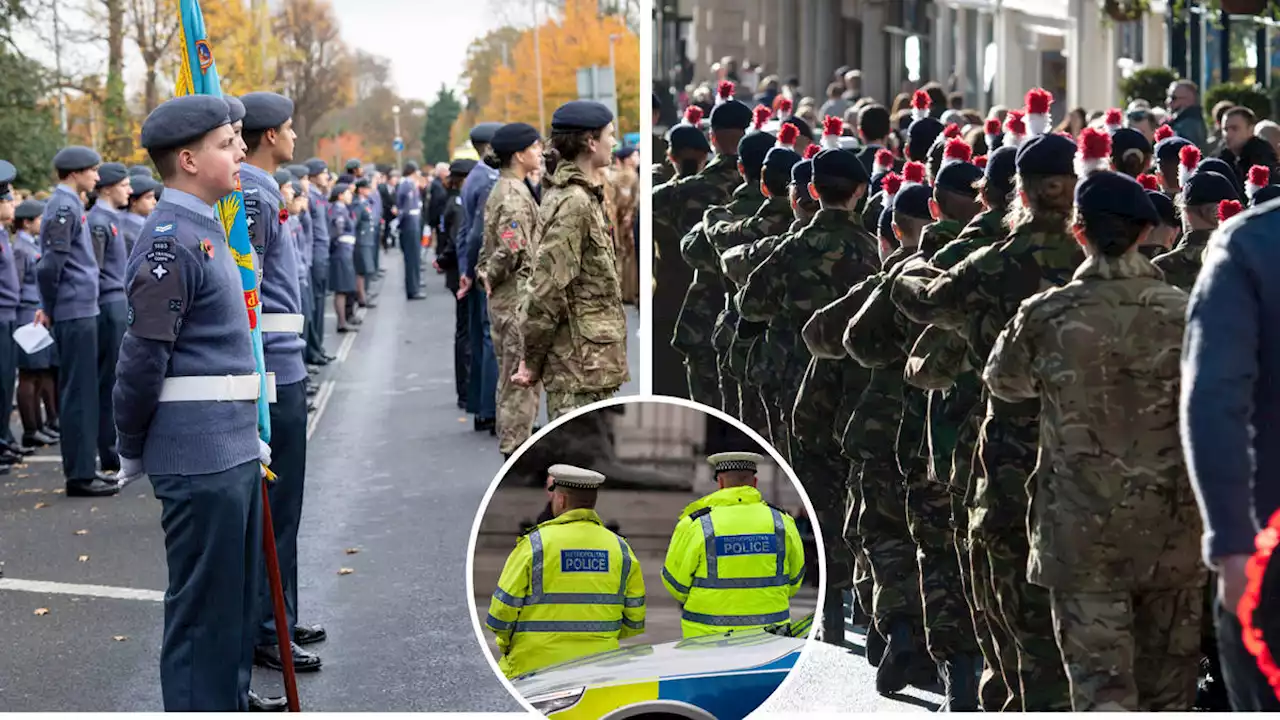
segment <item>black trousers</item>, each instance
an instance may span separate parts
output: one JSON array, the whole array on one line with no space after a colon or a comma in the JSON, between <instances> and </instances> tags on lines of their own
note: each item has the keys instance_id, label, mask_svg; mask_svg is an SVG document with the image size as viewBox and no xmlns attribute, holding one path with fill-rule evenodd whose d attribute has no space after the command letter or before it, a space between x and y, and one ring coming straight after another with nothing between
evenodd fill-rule
<instances>
[{"instance_id":1,"label":"black trousers","mask_svg":"<svg viewBox=\"0 0 1280 720\"><path fill-rule=\"evenodd\" d=\"M307 407L306 380L277 387L277 402L270 405L272 468L278 479L268 485L268 495L291 640L297 621L297 595L298 581L297 540L303 504L307 445ZM276 645L277 639L270 585L264 573L260 592L261 608L261 623L258 630L257 645Z\"/></svg>"},{"instance_id":2,"label":"black trousers","mask_svg":"<svg viewBox=\"0 0 1280 720\"><path fill-rule=\"evenodd\" d=\"M14 404L18 354L21 350L11 338L17 321L0 322L0 415L3 419L3 424L0 428L0 439L12 444L16 442L10 427L10 422Z\"/></svg>"},{"instance_id":3,"label":"black trousers","mask_svg":"<svg viewBox=\"0 0 1280 720\"><path fill-rule=\"evenodd\" d=\"M59 390L60 446L65 478L70 481L90 481L96 477L95 455L98 436L97 425L99 421L98 356L98 319L93 317L56 321L53 325L53 334L59 356L58 386Z\"/></svg>"},{"instance_id":4,"label":"black trousers","mask_svg":"<svg viewBox=\"0 0 1280 720\"><path fill-rule=\"evenodd\" d=\"M1216 622L1219 658L1228 695L1232 709L1237 712L1280 712L1280 701L1257 666L1256 659L1244 645L1242 637L1243 629L1237 617L1224 609L1220 600L1215 600L1214 607ZM1277 598L1262 597L1257 613L1270 613L1277 611Z\"/></svg>"},{"instance_id":5,"label":"black trousers","mask_svg":"<svg viewBox=\"0 0 1280 720\"><path fill-rule=\"evenodd\" d=\"M311 310L307 352L315 353L320 356L325 356L324 345L326 301L328 294L328 261L326 260L321 268L313 265L311 281L312 306Z\"/></svg>"},{"instance_id":6,"label":"black trousers","mask_svg":"<svg viewBox=\"0 0 1280 720\"><path fill-rule=\"evenodd\" d=\"M460 300L456 300L455 311L454 363L456 390L459 404L465 407L467 403L469 386L469 377L471 362L471 344L470 337L471 311L469 305L473 295L469 294Z\"/></svg>"},{"instance_id":7,"label":"black trousers","mask_svg":"<svg viewBox=\"0 0 1280 720\"><path fill-rule=\"evenodd\" d=\"M100 306L97 320L98 336L98 424L97 447L102 469L107 472L120 469L120 461L116 449L117 436L115 427L112 394L115 381L117 361L127 321L127 299Z\"/></svg>"}]
</instances>

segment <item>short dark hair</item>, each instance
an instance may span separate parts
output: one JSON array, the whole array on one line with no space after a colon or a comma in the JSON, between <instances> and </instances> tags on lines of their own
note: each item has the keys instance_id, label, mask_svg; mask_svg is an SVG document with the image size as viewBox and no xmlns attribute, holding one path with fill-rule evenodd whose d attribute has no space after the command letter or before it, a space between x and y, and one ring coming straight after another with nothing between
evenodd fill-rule
<instances>
[{"instance_id":1,"label":"short dark hair","mask_svg":"<svg viewBox=\"0 0 1280 720\"><path fill-rule=\"evenodd\" d=\"M270 130L275 130L279 132L283 126L283 124L277 127L258 130L246 131L241 131L241 136L247 147L247 151L250 153L256 152L259 148L266 132Z\"/></svg>"},{"instance_id":2,"label":"short dark hair","mask_svg":"<svg viewBox=\"0 0 1280 720\"><path fill-rule=\"evenodd\" d=\"M981 205L976 196L976 191L972 196L939 187L934 188L934 198L938 205L941 213L945 218L965 223L969 222L981 209Z\"/></svg>"},{"instance_id":3,"label":"short dark hair","mask_svg":"<svg viewBox=\"0 0 1280 720\"><path fill-rule=\"evenodd\" d=\"M774 197L781 197L786 195L788 186L791 181L791 174L789 169L785 170L772 170L765 167L762 171L762 178L766 187Z\"/></svg>"},{"instance_id":4,"label":"short dark hair","mask_svg":"<svg viewBox=\"0 0 1280 720\"><path fill-rule=\"evenodd\" d=\"M862 109L858 119L858 129L863 138L870 140L880 139L889 136L891 129L890 117L886 108L879 104L869 104Z\"/></svg>"},{"instance_id":5,"label":"short dark hair","mask_svg":"<svg viewBox=\"0 0 1280 720\"><path fill-rule=\"evenodd\" d=\"M960 92L952 92L947 95L947 104L949 109L960 110L964 108L964 94Z\"/></svg>"},{"instance_id":6,"label":"short dark hair","mask_svg":"<svg viewBox=\"0 0 1280 720\"><path fill-rule=\"evenodd\" d=\"M866 184L843 178L823 177L814 177L813 183L821 201L830 204L842 204L851 199L858 188Z\"/></svg>"},{"instance_id":7,"label":"short dark hair","mask_svg":"<svg viewBox=\"0 0 1280 720\"><path fill-rule=\"evenodd\" d=\"M158 173L162 181L167 180L173 177L177 174L177 158L179 153L184 147L177 147L158 150L149 150L148 154Z\"/></svg>"},{"instance_id":8,"label":"short dark hair","mask_svg":"<svg viewBox=\"0 0 1280 720\"><path fill-rule=\"evenodd\" d=\"M1241 117L1250 125L1256 124L1257 118L1254 112L1250 109L1244 106L1235 106L1225 111L1223 122L1227 119L1233 116L1237 116Z\"/></svg>"},{"instance_id":9,"label":"short dark hair","mask_svg":"<svg viewBox=\"0 0 1280 720\"><path fill-rule=\"evenodd\" d=\"M1222 121L1223 114L1235 106L1235 103L1229 100L1223 100L1215 104L1212 109L1212 116L1215 122L1221 123Z\"/></svg>"},{"instance_id":10,"label":"short dark hair","mask_svg":"<svg viewBox=\"0 0 1280 720\"><path fill-rule=\"evenodd\" d=\"M1130 218L1107 212L1082 212L1078 208L1075 212L1075 223L1081 227L1088 242L1107 257L1119 257L1135 244L1143 230L1151 224L1145 221Z\"/></svg>"},{"instance_id":11,"label":"short dark hair","mask_svg":"<svg viewBox=\"0 0 1280 720\"><path fill-rule=\"evenodd\" d=\"M842 96L845 88L843 82L832 82L827 89L827 94L829 98L838 98Z\"/></svg>"}]
</instances>

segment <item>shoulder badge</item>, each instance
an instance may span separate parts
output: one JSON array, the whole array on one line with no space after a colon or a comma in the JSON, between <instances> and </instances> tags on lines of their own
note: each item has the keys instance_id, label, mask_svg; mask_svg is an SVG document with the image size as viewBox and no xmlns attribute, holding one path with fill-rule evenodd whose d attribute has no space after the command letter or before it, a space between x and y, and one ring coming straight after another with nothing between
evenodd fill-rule
<instances>
[{"instance_id":1,"label":"shoulder badge","mask_svg":"<svg viewBox=\"0 0 1280 720\"><path fill-rule=\"evenodd\" d=\"M713 508L709 506L705 506L695 511L688 516L691 520L700 518L711 513Z\"/></svg>"}]
</instances>

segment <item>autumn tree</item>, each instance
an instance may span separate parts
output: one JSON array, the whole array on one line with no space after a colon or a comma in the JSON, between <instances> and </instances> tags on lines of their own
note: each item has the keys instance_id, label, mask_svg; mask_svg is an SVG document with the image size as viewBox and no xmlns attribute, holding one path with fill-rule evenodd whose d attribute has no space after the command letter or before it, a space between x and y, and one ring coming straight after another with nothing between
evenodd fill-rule
<instances>
[{"instance_id":1,"label":"autumn tree","mask_svg":"<svg viewBox=\"0 0 1280 720\"><path fill-rule=\"evenodd\" d=\"M285 50L280 39L270 32L272 23L264 2L254 2L247 6L244 0L200 0L207 33L217 65L222 91L227 94L238 95L256 91L278 91L282 84L277 75L276 61Z\"/></svg>"},{"instance_id":2,"label":"autumn tree","mask_svg":"<svg viewBox=\"0 0 1280 720\"><path fill-rule=\"evenodd\" d=\"M364 139L360 134L352 132L344 132L331 137L322 137L317 142L315 155L326 161L339 175L343 170L346 159L353 158L364 159L366 155Z\"/></svg>"},{"instance_id":3,"label":"autumn tree","mask_svg":"<svg viewBox=\"0 0 1280 720\"><path fill-rule=\"evenodd\" d=\"M283 93L294 101L294 128L298 134L296 155L304 157L313 153L316 145L315 124L330 110L346 106L353 97L353 61L342 38L334 11L328 0L285 0L273 19L275 35L283 47L276 67Z\"/></svg>"},{"instance_id":4,"label":"autumn tree","mask_svg":"<svg viewBox=\"0 0 1280 720\"><path fill-rule=\"evenodd\" d=\"M462 78L466 86L467 108L462 124L474 123L476 109L486 107L491 99L491 80L496 70L503 65L510 62L515 49L522 37L522 31L514 27L502 27L472 41L468 48Z\"/></svg>"},{"instance_id":5,"label":"autumn tree","mask_svg":"<svg viewBox=\"0 0 1280 720\"><path fill-rule=\"evenodd\" d=\"M102 108L105 119L105 155L111 159L124 157L131 154L133 142L129 130L129 119L125 99L123 71L124 59L124 0L100 0L106 15L108 59L107 68L106 96Z\"/></svg>"},{"instance_id":6,"label":"autumn tree","mask_svg":"<svg viewBox=\"0 0 1280 720\"><path fill-rule=\"evenodd\" d=\"M422 156L425 163L429 165L450 160L452 154L451 129L461 113L462 108L452 89L442 84L433 103L429 107L422 135L423 152Z\"/></svg>"},{"instance_id":7,"label":"autumn tree","mask_svg":"<svg viewBox=\"0 0 1280 720\"><path fill-rule=\"evenodd\" d=\"M145 65L144 83L142 97L142 107L144 114L149 114L160 103L159 73L162 62L170 58L180 23L180 17L176 0L129 0L128 12L132 27L131 34Z\"/></svg>"}]
</instances>

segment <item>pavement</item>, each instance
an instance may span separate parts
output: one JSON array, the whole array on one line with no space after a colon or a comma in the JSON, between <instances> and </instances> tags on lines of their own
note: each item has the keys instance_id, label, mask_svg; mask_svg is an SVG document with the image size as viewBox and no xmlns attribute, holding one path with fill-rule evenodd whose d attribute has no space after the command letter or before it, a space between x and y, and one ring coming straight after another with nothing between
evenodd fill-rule
<instances>
[{"instance_id":1,"label":"pavement","mask_svg":"<svg viewBox=\"0 0 1280 720\"><path fill-rule=\"evenodd\" d=\"M492 436L473 431L471 419L455 406L452 364L454 301L428 263L423 276L428 299L410 302L404 298L401 253L394 249L381 257L387 273L377 308L366 313L361 332L338 336L329 317L326 344L340 359L324 369L311 425L307 486L300 540L300 622L325 624L330 639L311 648L325 658L322 671L298 676L302 708L316 711L522 711L492 671L476 641L466 597L465 557L474 515L502 460ZM0 711L161 711L158 667L166 576L159 506L147 481L135 482L113 499L64 498L57 448L46 448L0 481ZM637 394L640 373L637 313L629 308L632 381L622 393ZM283 694L279 673L255 669L254 689L269 694Z\"/></svg>"}]
</instances>

